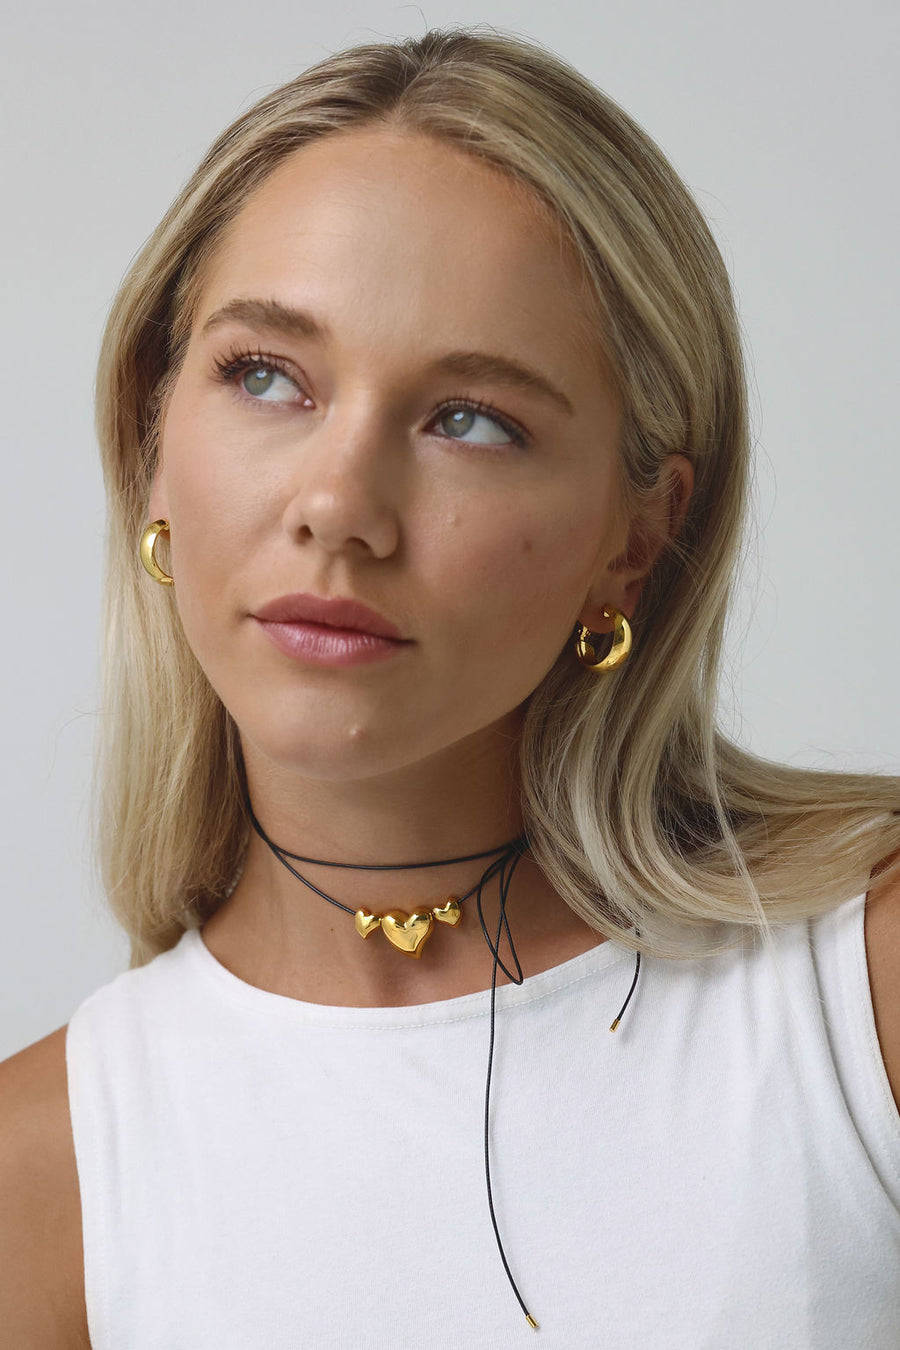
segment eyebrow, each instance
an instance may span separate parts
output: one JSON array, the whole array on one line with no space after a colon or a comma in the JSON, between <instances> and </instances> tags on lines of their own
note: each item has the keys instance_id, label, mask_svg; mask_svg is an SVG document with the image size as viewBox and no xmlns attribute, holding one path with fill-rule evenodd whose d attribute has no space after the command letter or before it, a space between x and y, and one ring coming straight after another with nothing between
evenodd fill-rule
<instances>
[{"instance_id":1,"label":"eyebrow","mask_svg":"<svg viewBox=\"0 0 900 1350\"><path fill-rule=\"evenodd\" d=\"M482 352L458 350L448 352L429 363L428 372L440 373L467 379L482 379L535 393L551 401L567 415L573 415L575 409L566 394L540 372L511 358ZM237 297L212 313L203 325L201 337L230 322L239 322L291 338L299 338L324 343L331 338L331 330L307 310L286 306L277 301Z\"/></svg>"}]
</instances>

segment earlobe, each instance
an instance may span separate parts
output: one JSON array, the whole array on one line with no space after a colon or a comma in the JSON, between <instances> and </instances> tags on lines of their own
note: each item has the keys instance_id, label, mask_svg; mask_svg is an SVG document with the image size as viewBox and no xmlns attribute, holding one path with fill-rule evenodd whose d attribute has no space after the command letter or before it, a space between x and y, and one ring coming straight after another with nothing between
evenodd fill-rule
<instances>
[{"instance_id":1,"label":"earlobe","mask_svg":"<svg viewBox=\"0 0 900 1350\"><path fill-rule=\"evenodd\" d=\"M157 388L155 399L155 416L157 423L154 439L155 461L152 474L150 492L147 509L147 521L170 518L168 497L163 450L163 441L172 388L166 381Z\"/></svg>"},{"instance_id":2,"label":"earlobe","mask_svg":"<svg viewBox=\"0 0 900 1350\"><path fill-rule=\"evenodd\" d=\"M665 485L654 510L649 516L632 522L624 550L607 564L579 618L579 622L595 633L604 633L613 631L613 623L603 617L604 606L621 611L630 620L637 608L642 591L659 556L681 529L693 489L694 479L693 465L685 455L673 452L666 459L660 478Z\"/></svg>"},{"instance_id":3,"label":"earlobe","mask_svg":"<svg viewBox=\"0 0 900 1350\"><path fill-rule=\"evenodd\" d=\"M625 554L610 566L621 573L623 581L630 588L638 582L642 585L666 547L675 540L683 524L694 485L694 472L692 463L684 454L672 452L666 458L660 473L658 494L644 517L633 522Z\"/></svg>"},{"instance_id":4,"label":"earlobe","mask_svg":"<svg viewBox=\"0 0 900 1350\"><path fill-rule=\"evenodd\" d=\"M645 526L639 522L633 522L624 549L609 561L598 574L577 621L593 633L602 634L613 631L614 621L604 615L604 609L622 612L629 620L637 606L643 584L649 572L648 555L652 544Z\"/></svg>"},{"instance_id":5,"label":"earlobe","mask_svg":"<svg viewBox=\"0 0 900 1350\"><path fill-rule=\"evenodd\" d=\"M161 464L158 463L152 482L147 509L147 522L159 519L169 519L169 512L168 495L164 476Z\"/></svg>"},{"instance_id":6,"label":"earlobe","mask_svg":"<svg viewBox=\"0 0 900 1350\"><path fill-rule=\"evenodd\" d=\"M169 513L166 505L162 502L161 498L158 494L154 493L149 501L146 512L146 523L161 519L169 520Z\"/></svg>"}]
</instances>

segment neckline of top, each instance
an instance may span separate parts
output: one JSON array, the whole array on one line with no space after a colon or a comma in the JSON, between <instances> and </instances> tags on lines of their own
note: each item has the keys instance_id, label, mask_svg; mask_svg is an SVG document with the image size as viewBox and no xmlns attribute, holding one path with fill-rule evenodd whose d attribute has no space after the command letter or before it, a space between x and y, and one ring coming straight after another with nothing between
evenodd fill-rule
<instances>
[{"instance_id":1,"label":"neckline of top","mask_svg":"<svg viewBox=\"0 0 900 1350\"><path fill-rule=\"evenodd\" d=\"M411 1028L490 1016L491 987L452 998L417 1004L368 1007L324 1004L304 1001L266 990L241 979L220 962L206 945L198 928L185 930L172 954L180 950L193 965L232 999L263 1014L285 1018L291 1021L321 1026L376 1030ZM510 983L497 986L495 993L495 1009L510 1008L542 999L634 955L630 950L606 940L563 962L525 978L521 985Z\"/></svg>"}]
</instances>

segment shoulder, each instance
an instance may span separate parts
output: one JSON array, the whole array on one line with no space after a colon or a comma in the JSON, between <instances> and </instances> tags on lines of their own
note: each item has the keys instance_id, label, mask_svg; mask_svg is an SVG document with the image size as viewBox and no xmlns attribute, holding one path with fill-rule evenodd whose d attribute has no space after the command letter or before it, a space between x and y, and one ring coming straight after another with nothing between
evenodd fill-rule
<instances>
[{"instance_id":1,"label":"shoulder","mask_svg":"<svg viewBox=\"0 0 900 1350\"><path fill-rule=\"evenodd\" d=\"M887 1074L897 1106L900 1111L900 873L885 881L879 882L878 877L885 867L900 855L894 853L873 872L866 898L864 923L866 954L876 1029Z\"/></svg>"},{"instance_id":2,"label":"shoulder","mask_svg":"<svg viewBox=\"0 0 900 1350\"><path fill-rule=\"evenodd\" d=\"M65 1025L0 1064L0 1265L5 1277L0 1283L0 1321L11 1344L48 1350L89 1350L90 1343L85 1309L80 1195L69 1111L65 1047L67 1029Z\"/></svg>"}]
</instances>

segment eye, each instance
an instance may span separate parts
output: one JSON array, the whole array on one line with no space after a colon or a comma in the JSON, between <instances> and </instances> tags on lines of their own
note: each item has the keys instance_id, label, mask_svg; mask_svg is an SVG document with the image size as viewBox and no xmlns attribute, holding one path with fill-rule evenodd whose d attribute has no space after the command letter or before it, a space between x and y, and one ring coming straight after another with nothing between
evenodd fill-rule
<instances>
[{"instance_id":1,"label":"eye","mask_svg":"<svg viewBox=\"0 0 900 1350\"><path fill-rule=\"evenodd\" d=\"M459 440L466 444L489 445L507 445L511 443L523 447L528 443L528 438L523 429L488 404L475 400L457 400L440 407L434 420L450 428L449 438ZM487 434L477 434L470 440L463 440L474 428Z\"/></svg>"},{"instance_id":2,"label":"eye","mask_svg":"<svg viewBox=\"0 0 900 1350\"><path fill-rule=\"evenodd\" d=\"M226 385L235 398L245 404L284 406L293 405L309 406L308 398L288 366L282 359L269 353L232 350L225 359L214 359L214 377L217 382ZM431 421L448 427L447 438L467 445L527 447L531 441L530 435L520 426L491 405L479 400L457 399L445 403L438 408Z\"/></svg>"},{"instance_id":3,"label":"eye","mask_svg":"<svg viewBox=\"0 0 900 1350\"><path fill-rule=\"evenodd\" d=\"M277 402L282 400L277 397L279 382L285 385L292 385L296 392L296 387L290 379L277 370L261 366L246 369L240 380L241 389L253 397L257 397L267 401ZM274 391L274 396L270 397Z\"/></svg>"},{"instance_id":4,"label":"eye","mask_svg":"<svg viewBox=\"0 0 900 1350\"><path fill-rule=\"evenodd\" d=\"M265 353L233 352L225 359L215 359L216 379L229 387L238 399L255 403L285 404L297 402L296 393L304 393L281 359ZM295 397L288 396L291 389Z\"/></svg>"}]
</instances>

